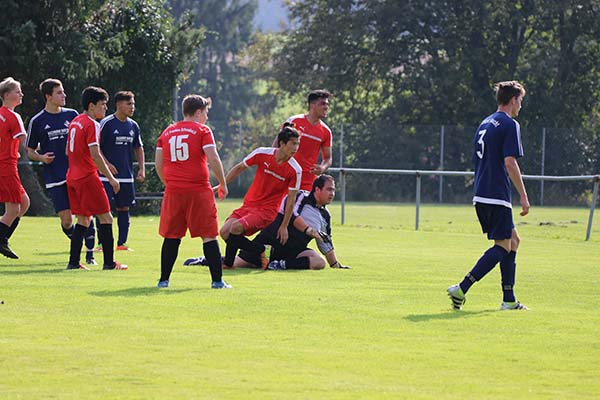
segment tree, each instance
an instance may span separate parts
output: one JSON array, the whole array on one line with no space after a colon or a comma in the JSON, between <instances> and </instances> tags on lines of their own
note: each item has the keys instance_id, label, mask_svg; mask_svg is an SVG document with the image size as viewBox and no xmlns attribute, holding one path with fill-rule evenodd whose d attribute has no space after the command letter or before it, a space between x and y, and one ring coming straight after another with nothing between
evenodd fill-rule
<instances>
[{"instance_id":1,"label":"tree","mask_svg":"<svg viewBox=\"0 0 600 400\"><path fill-rule=\"evenodd\" d=\"M145 149L151 153L156 137L171 120L172 89L184 75L195 66L193 55L204 37L202 29L192 28L190 19L185 17L175 22L163 0L115 0L71 1L50 0L33 7L25 3L8 2L6 13L14 25L0 25L0 50L9 57L0 57L2 70L22 81L26 96L21 111L24 116L33 116L43 105L43 99L30 94L38 93L37 84L49 76L61 79L69 95L68 102L71 107L80 109L78 94L87 86L93 84L105 87L112 93L117 90L133 90L136 94L139 120L147 145ZM26 188L32 195L32 212L37 213L47 211L47 205L38 207L34 202L45 197L43 191L39 186ZM157 179L150 176L145 187L157 188L159 184ZM32 175L32 171L22 171L24 176Z\"/></svg>"},{"instance_id":2,"label":"tree","mask_svg":"<svg viewBox=\"0 0 600 400\"><path fill-rule=\"evenodd\" d=\"M579 1L524 0L501 2L470 0L393 1L335 0L307 0L291 4L290 9L293 25L275 65L275 75L283 90L295 92L317 86L326 86L336 94L334 121L351 125L354 129L346 129L349 146L346 152L355 166L380 166L383 159L396 168L419 164L435 168L427 153L437 145L425 134L425 125L462 125L474 129L483 117L495 108L492 85L499 80L516 79L524 82L529 92L520 120L523 127L544 126L570 126L584 129L553 138L559 151L568 152L573 160L571 168L580 173L589 173L598 151L582 144L592 142L590 127L597 123L600 112L600 70L596 64L600 50L598 17L600 0ZM466 168L470 166L467 149L453 152ZM563 170L559 161L555 167Z\"/></svg>"}]
</instances>

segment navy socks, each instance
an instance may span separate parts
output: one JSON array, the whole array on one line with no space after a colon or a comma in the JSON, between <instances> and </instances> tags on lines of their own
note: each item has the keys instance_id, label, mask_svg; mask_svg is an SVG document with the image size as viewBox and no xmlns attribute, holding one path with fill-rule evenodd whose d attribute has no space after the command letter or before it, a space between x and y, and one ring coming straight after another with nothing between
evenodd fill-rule
<instances>
[{"instance_id":1,"label":"navy socks","mask_svg":"<svg viewBox=\"0 0 600 400\"><path fill-rule=\"evenodd\" d=\"M477 262L471 271L468 273L460 284L462 291L466 294L467 292L474 283L480 280L495 267L495 265L503 259L508 253L504 248L498 245L495 245L487 250Z\"/></svg>"},{"instance_id":2,"label":"navy socks","mask_svg":"<svg viewBox=\"0 0 600 400\"><path fill-rule=\"evenodd\" d=\"M117 211L118 236L117 245L119 246L124 244L127 242L129 229L130 225L130 215L129 211Z\"/></svg>"},{"instance_id":3,"label":"navy socks","mask_svg":"<svg viewBox=\"0 0 600 400\"><path fill-rule=\"evenodd\" d=\"M515 257L516 259L516 252L511 251L501 260L500 265L502 283L503 297L503 302L514 302L516 301L513 290L515 282L516 268Z\"/></svg>"}]
</instances>

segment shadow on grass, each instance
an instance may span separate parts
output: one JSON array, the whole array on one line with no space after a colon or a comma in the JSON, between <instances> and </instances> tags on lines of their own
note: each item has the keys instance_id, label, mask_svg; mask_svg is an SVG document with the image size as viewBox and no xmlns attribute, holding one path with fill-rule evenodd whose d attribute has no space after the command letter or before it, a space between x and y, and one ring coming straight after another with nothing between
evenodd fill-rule
<instances>
[{"instance_id":1,"label":"shadow on grass","mask_svg":"<svg viewBox=\"0 0 600 400\"><path fill-rule=\"evenodd\" d=\"M496 313L499 310L492 310L470 311L455 311L449 310L449 311L440 313L430 314L415 314L409 315L404 318L412 322L426 322L432 320L447 320L452 319L474 317L485 314Z\"/></svg>"},{"instance_id":2,"label":"shadow on grass","mask_svg":"<svg viewBox=\"0 0 600 400\"><path fill-rule=\"evenodd\" d=\"M69 252L67 247L67 250L58 252L37 252L33 253L34 255L41 256L48 256L65 255L68 260Z\"/></svg>"},{"instance_id":3,"label":"shadow on grass","mask_svg":"<svg viewBox=\"0 0 600 400\"><path fill-rule=\"evenodd\" d=\"M233 269L223 269L223 276L241 275L252 274L258 274L266 272L258 268L237 268ZM195 270L197 266L184 266L186 271L190 271ZM202 266L198 266L199 268L204 268L207 272L209 267Z\"/></svg>"},{"instance_id":4,"label":"shadow on grass","mask_svg":"<svg viewBox=\"0 0 600 400\"><path fill-rule=\"evenodd\" d=\"M19 275L42 274L48 274L59 273L65 271L64 267L57 268L57 264L12 264L8 265L0 265L0 275ZM19 269L12 269L17 268Z\"/></svg>"},{"instance_id":5,"label":"shadow on grass","mask_svg":"<svg viewBox=\"0 0 600 400\"><path fill-rule=\"evenodd\" d=\"M167 295L172 295L181 293L193 290L189 288L185 289L159 289L155 287L139 287L137 288L130 288L111 291L109 290L99 291L95 291L88 293L94 296L103 297L129 297L144 296Z\"/></svg>"}]
</instances>

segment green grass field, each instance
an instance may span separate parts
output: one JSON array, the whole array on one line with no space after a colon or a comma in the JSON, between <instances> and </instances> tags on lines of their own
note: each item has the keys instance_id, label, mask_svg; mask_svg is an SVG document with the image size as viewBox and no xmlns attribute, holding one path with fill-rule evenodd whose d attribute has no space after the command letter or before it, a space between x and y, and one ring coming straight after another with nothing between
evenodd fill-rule
<instances>
[{"instance_id":1,"label":"green grass field","mask_svg":"<svg viewBox=\"0 0 600 400\"><path fill-rule=\"evenodd\" d=\"M169 289L157 290L161 240L157 234L158 217L133 217L129 244L136 251L117 255L118 260L129 264L130 271L64 271L68 257L68 241L61 232L57 218L24 218L10 244L21 260L0 259L0 347L0 399L125 398L300 399L438 399L442 398L489 399L596 399L600 397L600 225L596 220L590 241L584 241L588 209L532 208L530 216L516 218L522 242L518 257L516 296L532 311L498 311L501 299L499 270L494 270L470 291L463 312L452 312L445 288L460 280L490 243L480 234L472 206L422 206L420 231L414 231L415 205L351 204L346 208L346 224L341 227L339 205L333 206L334 240L340 261L352 265L352 270L262 272L251 270L225 271L225 280L234 286L233 290L210 290L210 275L205 267L181 267L184 259L201 253L201 240L184 239ZM240 202L233 199L219 205L222 220Z\"/></svg>"}]
</instances>

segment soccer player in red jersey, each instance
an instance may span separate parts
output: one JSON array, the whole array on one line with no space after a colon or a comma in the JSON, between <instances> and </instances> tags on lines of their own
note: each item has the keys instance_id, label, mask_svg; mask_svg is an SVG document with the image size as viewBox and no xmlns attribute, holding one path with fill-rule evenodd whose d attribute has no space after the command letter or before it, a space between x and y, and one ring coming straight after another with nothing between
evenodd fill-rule
<instances>
[{"instance_id":1,"label":"soccer player in red jersey","mask_svg":"<svg viewBox=\"0 0 600 400\"><path fill-rule=\"evenodd\" d=\"M225 267L232 268L238 249L242 249L262 255L262 268L266 268L268 261L264 256L264 245L251 241L246 237L255 233L270 224L276 217L279 204L286 193L291 200L287 203L281 225L277 233L277 237L283 245L288 239L287 227L292 215L294 200L299 189L302 172L300 165L293 157L297 152L300 144L300 133L287 121L277 136L277 148L261 147L256 149L228 172L226 179L228 183L236 178L246 169L253 165L257 166L255 177L244 199L242 207L233 211L221 228L220 234L227 244L224 262Z\"/></svg>"},{"instance_id":2,"label":"soccer player in red jersey","mask_svg":"<svg viewBox=\"0 0 600 400\"><path fill-rule=\"evenodd\" d=\"M15 112L14 108L22 103L23 94L19 82L9 77L0 82L0 97L2 101L2 107L0 107L0 202L4 203L5 207L4 215L0 218L0 253L9 258L18 259L18 256L8 247L8 240L16 229L20 219L29 208L30 200L22 185L18 174L17 163L19 156L19 145L24 144L26 137L25 129L20 115Z\"/></svg>"},{"instance_id":3,"label":"soccer player in red jersey","mask_svg":"<svg viewBox=\"0 0 600 400\"><path fill-rule=\"evenodd\" d=\"M309 93L308 98L308 113L291 116L287 122L292 122L301 135L300 147L294 157L302 167L302 179L300 189L310 191L315 178L325 172L332 164L332 134L330 128L321 120L327 116L329 105L329 97L332 95L326 90L314 90ZM321 161L319 164L319 155L321 155Z\"/></svg>"},{"instance_id":4,"label":"soccer player in red jersey","mask_svg":"<svg viewBox=\"0 0 600 400\"><path fill-rule=\"evenodd\" d=\"M228 190L224 172L211 129L205 124L208 118L208 111L211 105L211 99L196 95L187 95L184 99L182 105L184 120L171 125L163 131L158 140L156 148L156 170L165 187L164 196L161 209L159 233L164 239L161 252L161 276L157 286L162 289L168 287L171 271L176 260L181 239L189 228L191 238L202 237L204 254L209 265L212 281L212 289L232 288L222 280L222 272L221 255L217 239L218 231L218 220L214 194L209 178L208 163L219 182L218 195L222 201L227 195Z\"/></svg>"},{"instance_id":5,"label":"soccer player in red jersey","mask_svg":"<svg viewBox=\"0 0 600 400\"><path fill-rule=\"evenodd\" d=\"M96 120L104 117L107 109L108 93L102 88L90 86L84 89L82 93L82 104L84 112L72 120L69 125L66 150L69 163L66 177L69 200L72 212L78 218L71 238L70 255L67 269L88 269L79 262L85 232L90 224L92 216L96 215L101 223L98 228L101 233L104 259L103 270L127 269L127 265L119 263L114 260L114 241L112 229L113 220L107 195L98 175L98 169L107 178L115 193L119 191L120 185L111 173L99 148L100 125Z\"/></svg>"}]
</instances>

